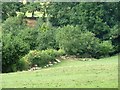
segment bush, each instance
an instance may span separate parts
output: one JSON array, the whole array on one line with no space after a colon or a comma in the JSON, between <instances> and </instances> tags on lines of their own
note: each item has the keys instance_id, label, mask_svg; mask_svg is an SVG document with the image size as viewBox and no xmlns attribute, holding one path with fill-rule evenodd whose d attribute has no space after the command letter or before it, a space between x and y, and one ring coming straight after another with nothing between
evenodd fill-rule
<instances>
[{"instance_id":1,"label":"bush","mask_svg":"<svg viewBox=\"0 0 120 90\"><path fill-rule=\"evenodd\" d=\"M26 55L22 58L21 58L20 62L18 66L20 66L20 67L20 69L18 70L24 69L22 70L26 69L25 70L30 68L31 67L36 64L40 67L42 67L46 65L47 64L49 64L49 62L53 62L55 59L55 58L60 56L64 54L62 53L65 51L61 50L59 51L52 49L49 49L45 50L41 50L43 51L37 50L33 50L31 51ZM23 64L23 67L21 67L22 66Z\"/></svg>"},{"instance_id":2,"label":"bush","mask_svg":"<svg viewBox=\"0 0 120 90\"><path fill-rule=\"evenodd\" d=\"M17 69L16 65L21 57L27 53L28 53L29 49L29 45L27 43L23 42L23 41L20 37L16 36L11 35L13 34L7 33L9 34L3 34L3 38L2 43L3 44L2 49L2 69L3 71L1 72L7 72L16 71L16 67Z\"/></svg>"},{"instance_id":3,"label":"bush","mask_svg":"<svg viewBox=\"0 0 120 90\"><path fill-rule=\"evenodd\" d=\"M37 39L39 32L38 30L34 30L33 28L30 28L28 27L20 31L18 35L20 35L18 36L22 38L24 42L28 43L30 46L30 50L32 50L36 49L38 45L37 40Z\"/></svg>"},{"instance_id":4,"label":"bush","mask_svg":"<svg viewBox=\"0 0 120 90\"><path fill-rule=\"evenodd\" d=\"M96 57L98 52L99 52L99 46L100 40L97 38L96 38L94 34L88 31L81 33L80 37L78 38L79 40L78 44L79 43L78 51L77 51L81 57Z\"/></svg>"},{"instance_id":5,"label":"bush","mask_svg":"<svg viewBox=\"0 0 120 90\"><path fill-rule=\"evenodd\" d=\"M112 41L104 41L100 43L99 51L100 50L99 52L100 56L106 56L113 52L114 51L113 47L114 48L111 42Z\"/></svg>"},{"instance_id":6,"label":"bush","mask_svg":"<svg viewBox=\"0 0 120 90\"><path fill-rule=\"evenodd\" d=\"M27 70L31 67L29 65L31 64L24 58L22 58L18 61L17 66L17 70L21 71L23 70Z\"/></svg>"},{"instance_id":7,"label":"bush","mask_svg":"<svg viewBox=\"0 0 120 90\"><path fill-rule=\"evenodd\" d=\"M68 25L61 28L58 28L58 31L56 35L56 40L58 44L59 42L59 47L64 50L66 50L64 51L68 54L76 54L79 46L79 38L78 40L79 36L80 38L81 30L79 30L79 29L76 25L76 27Z\"/></svg>"},{"instance_id":8,"label":"bush","mask_svg":"<svg viewBox=\"0 0 120 90\"><path fill-rule=\"evenodd\" d=\"M109 55L112 51L113 53L113 47L111 42L109 41L102 41L99 39L95 37L95 34L86 30L84 30L81 28L77 26L76 27L68 25L69 26L65 26L61 28L59 28L56 36L56 39L59 44L59 47L64 50L65 50L66 54L75 55L77 55L81 57L91 57L100 58L98 57Z\"/></svg>"},{"instance_id":9,"label":"bush","mask_svg":"<svg viewBox=\"0 0 120 90\"><path fill-rule=\"evenodd\" d=\"M64 26L63 28L59 28L59 30L56 36L57 43L58 41L59 43L60 48L65 50L66 53L71 55L75 55L79 54L82 58L82 56L86 57L90 57L97 53L97 49L98 49L97 47L99 43L99 39L96 38L94 34L88 31L82 30L83 29L77 26L76 27L68 25L69 26Z\"/></svg>"},{"instance_id":10,"label":"bush","mask_svg":"<svg viewBox=\"0 0 120 90\"><path fill-rule=\"evenodd\" d=\"M53 49L58 49L58 45L56 41L55 36L56 32L55 29L49 29L51 30L41 31L40 32L37 39L38 46L37 49L40 50Z\"/></svg>"},{"instance_id":11,"label":"bush","mask_svg":"<svg viewBox=\"0 0 120 90\"><path fill-rule=\"evenodd\" d=\"M119 53L120 51L120 31L118 23L117 25L116 25L112 28L111 29L110 34L109 32L110 40L111 40L113 45L114 45L114 50L113 54Z\"/></svg>"},{"instance_id":12,"label":"bush","mask_svg":"<svg viewBox=\"0 0 120 90\"><path fill-rule=\"evenodd\" d=\"M65 55L65 51L63 49L59 49L58 52L58 56L60 56Z\"/></svg>"}]
</instances>

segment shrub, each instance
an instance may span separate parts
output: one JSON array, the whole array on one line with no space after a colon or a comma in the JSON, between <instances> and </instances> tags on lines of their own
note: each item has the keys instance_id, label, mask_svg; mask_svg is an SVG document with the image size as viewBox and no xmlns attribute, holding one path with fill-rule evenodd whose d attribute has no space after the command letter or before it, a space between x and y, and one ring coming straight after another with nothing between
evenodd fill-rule
<instances>
[{"instance_id":1,"label":"shrub","mask_svg":"<svg viewBox=\"0 0 120 90\"><path fill-rule=\"evenodd\" d=\"M58 52L58 56L60 56L65 55L65 51L63 49L59 49Z\"/></svg>"},{"instance_id":2,"label":"shrub","mask_svg":"<svg viewBox=\"0 0 120 90\"><path fill-rule=\"evenodd\" d=\"M71 55L75 55L79 54L82 58L83 56L86 57L90 57L94 56L97 52L99 41L100 40L96 38L94 34L88 31L81 30L83 29L77 26L76 27L68 25L69 26L65 26L61 28L60 27L56 36L57 43L58 41L59 43L60 48L65 50L66 53Z\"/></svg>"},{"instance_id":3,"label":"shrub","mask_svg":"<svg viewBox=\"0 0 120 90\"><path fill-rule=\"evenodd\" d=\"M79 36L80 38L81 30L79 30L79 29L76 25L76 27L68 25L61 28L58 28L58 31L56 35L56 40L59 44L59 46L62 50L63 48L67 54L76 54L79 46L79 38L78 40Z\"/></svg>"},{"instance_id":4,"label":"shrub","mask_svg":"<svg viewBox=\"0 0 120 90\"><path fill-rule=\"evenodd\" d=\"M117 25L116 25L112 28L111 29L110 34L109 32L110 40L111 40L113 45L114 45L114 50L113 54L119 53L120 51L119 47L120 49L120 31L118 23Z\"/></svg>"},{"instance_id":5,"label":"shrub","mask_svg":"<svg viewBox=\"0 0 120 90\"><path fill-rule=\"evenodd\" d=\"M54 58L57 57L57 51L53 49L48 49L42 52L46 52L49 56L50 54L50 60L54 61L52 60L56 59Z\"/></svg>"},{"instance_id":6,"label":"shrub","mask_svg":"<svg viewBox=\"0 0 120 90\"><path fill-rule=\"evenodd\" d=\"M106 56L113 52L114 51L113 47L114 48L111 42L112 41L104 41L100 43L99 51L100 50L99 52L100 56Z\"/></svg>"},{"instance_id":7,"label":"shrub","mask_svg":"<svg viewBox=\"0 0 120 90\"><path fill-rule=\"evenodd\" d=\"M79 43L78 41L79 46L75 48L78 48L77 54L78 52L81 57L96 57L98 52L99 52L99 46L100 40L94 36L96 35L88 31L81 33L79 39L78 37L79 41Z\"/></svg>"},{"instance_id":8,"label":"shrub","mask_svg":"<svg viewBox=\"0 0 120 90\"><path fill-rule=\"evenodd\" d=\"M24 42L28 43L30 46L30 50L32 50L36 49L37 45L38 47L37 39L39 32L39 31L32 28L27 27L27 28L24 29L20 31L18 35L20 35L18 36L22 38Z\"/></svg>"},{"instance_id":9,"label":"shrub","mask_svg":"<svg viewBox=\"0 0 120 90\"><path fill-rule=\"evenodd\" d=\"M28 70L30 67L30 62L29 62L24 58L26 57L22 58L18 61L17 68L17 70L21 70L20 71L24 70Z\"/></svg>"},{"instance_id":10,"label":"shrub","mask_svg":"<svg viewBox=\"0 0 120 90\"><path fill-rule=\"evenodd\" d=\"M33 50L28 53L28 54L21 58L21 59L18 66L20 67L19 70L23 69L24 70L28 69L32 66L36 64L40 67L42 67L49 63L49 62L53 62L55 59L55 58L60 56L61 54L62 56L64 51L62 50L57 51L57 50L52 49L48 49L46 50L41 50L43 51L37 50ZM23 67L20 66L24 65L23 66Z\"/></svg>"},{"instance_id":11,"label":"shrub","mask_svg":"<svg viewBox=\"0 0 120 90\"><path fill-rule=\"evenodd\" d=\"M66 26L65 26L61 28L59 28L56 36L56 39L59 44L59 47L64 50L65 50L66 53L72 55L79 55L81 57L91 57L100 58L101 56L105 56L111 54L109 53L113 52L113 46L111 42L109 41L102 41L99 39L95 37L95 34L86 30L81 30L83 29L77 26L76 27L68 25Z\"/></svg>"},{"instance_id":12,"label":"shrub","mask_svg":"<svg viewBox=\"0 0 120 90\"><path fill-rule=\"evenodd\" d=\"M27 43L23 42L23 41L20 37L16 36L11 35L13 34L7 33L9 34L3 34L3 38L2 43L3 44L2 49L2 69L3 71L1 72L6 72L17 71L15 70L16 66L16 65L21 57L27 53L28 53L29 49L29 45Z\"/></svg>"},{"instance_id":13,"label":"shrub","mask_svg":"<svg viewBox=\"0 0 120 90\"><path fill-rule=\"evenodd\" d=\"M38 47L37 49L41 50L52 49L57 49L58 47L58 45L56 41L55 36L56 32L55 29L49 29L51 30L41 31L40 32L37 39Z\"/></svg>"}]
</instances>

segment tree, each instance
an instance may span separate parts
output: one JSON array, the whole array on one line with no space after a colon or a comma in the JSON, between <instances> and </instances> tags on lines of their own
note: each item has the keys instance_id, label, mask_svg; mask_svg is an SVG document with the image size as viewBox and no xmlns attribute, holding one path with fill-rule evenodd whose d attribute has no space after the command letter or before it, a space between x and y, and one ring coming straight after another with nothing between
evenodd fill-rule
<instances>
[{"instance_id":1,"label":"tree","mask_svg":"<svg viewBox=\"0 0 120 90\"><path fill-rule=\"evenodd\" d=\"M109 34L111 29L110 28L114 26L116 23L117 25L119 21L118 14L118 3L104 3L100 2L90 3L83 2L75 3L70 3L72 2L67 3L67 4L63 2L64 3L52 3L50 4L48 9L48 13L51 15L50 20L54 27L55 26L59 26L74 25L74 26L79 25L83 25L81 26L86 27L87 30L95 34L95 36L101 39L102 40L107 40L109 39L108 34Z\"/></svg>"},{"instance_id":2,"label":"tree","mask_svg":"<svg viewBox=\"0 0 120 90\"><path fill-rule=\"evenodd\" d=\"M25 6L21 8L21 10L25 15L26 11L27 11L32 13L32 17L34 17L34 12L36 11L40 11L41 7L40 3L36 2L30 2L32 3L28 3L24 5Z\"/></svg>"},{"instance_id":3,"label":"tree","mask_svg":"<svg viewBox=\"0 0 120 90\"><path fill-rule=\"evenodd\" d=\"M15 12L20 11L20 8L24 5L22 3L18 2L3 2L2 5L2 19L3 21L7 19L7 18L13 16L11 17L17 16L17 13Z\"/></svg>"},{"instance_id":4,"label":"tree","mask_svg":"<svg viewBox=\"0 0 120 90\"><path fill-rule=\"evenodd\" d=\"M50 17L50 22L52 22L52 25L55 26L63 26L71 23L69 21L70 16L71 16L69 12L70 12L72 8L78 4L80 3L75 2L77 3L69 2L67 4L64 2L58 2L60 3L57 2L55 3L49 3L48 6L47 12Z\"/></svg>"},{"instance_id":5,"label":"tree","mask_svg":"<svg viewBox=\"0 0 120 90\"><path fill-rule=\"evenodd\" d=\"M2 26L3 32L4 33L8 33L12 32L12 34L17 35L19 31L25 28L26 27L26 23L24 22L23 17L19 16L21 17L11 17L7 18L6 22L5 20Z\"/></svg>"}]
</instances>

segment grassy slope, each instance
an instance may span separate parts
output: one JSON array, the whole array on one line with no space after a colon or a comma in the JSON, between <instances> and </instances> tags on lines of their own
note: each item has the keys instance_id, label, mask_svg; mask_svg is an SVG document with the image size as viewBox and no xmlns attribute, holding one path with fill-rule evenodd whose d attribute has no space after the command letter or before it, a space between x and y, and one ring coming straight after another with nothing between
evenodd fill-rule
<instances>
[{"instance_id":1,"label":"grassy slope","mask_svg":"<svg viewBox=\"0 0 120 90\"><path fill-rule=\"evenodd\" d=\"M113 56L115 57L106 58L94 61L87 61L69 60L65 60L60 63L53 66L53 67L40 70L32 71L18 72L16 73L2 74L2 84L3 88L21 87L34 88L62 88L97 88L101 87L108 88L114 87L112 88L118 87L118 58L117 56Z\"/></svg>"}]
</instances>

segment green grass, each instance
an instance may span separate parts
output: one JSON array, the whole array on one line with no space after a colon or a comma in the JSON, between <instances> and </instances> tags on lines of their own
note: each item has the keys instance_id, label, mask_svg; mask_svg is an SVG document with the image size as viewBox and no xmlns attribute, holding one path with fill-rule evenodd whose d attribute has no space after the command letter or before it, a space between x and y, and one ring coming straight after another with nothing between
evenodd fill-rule
<instances>
[{"instance_id":1,"label":"green grass","mask_svg":"<svg viewBox=\"0 0 120 90\"><path fill-rule=\"evenodd\" d=\"M64 60L60 63L55 65L52 67L44 69L33 71L16 72L14 73L2 74L2 87L5 88L20 88L24 87L29 88L117 88L118 86L118 56L112 56L114 57L105 58L98 60L92 61L88 61L70 60Z\"/></svg>"}]
</instances>

